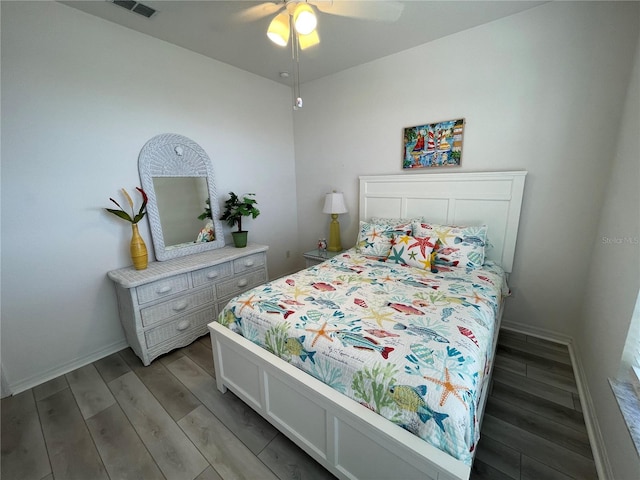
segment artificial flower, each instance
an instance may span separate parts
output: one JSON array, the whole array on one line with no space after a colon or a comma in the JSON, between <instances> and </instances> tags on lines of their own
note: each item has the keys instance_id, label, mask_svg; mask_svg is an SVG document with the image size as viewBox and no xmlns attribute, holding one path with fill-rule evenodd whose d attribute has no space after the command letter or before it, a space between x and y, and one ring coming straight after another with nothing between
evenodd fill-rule
<instances>
[{"instance_id":1,"label":"artificial flower","mask_svg":"<svg viewBox=\"0 0 640 480\"><path fill-rule=\"evenodd\" d=\"M120 205L117 201L112 198L109 199L121 209L119 210L106 208L107 211L117 216L134 224L138 223L142 219L146 213L146 207L148 199L146 193L140 188L136 186L136 190L138 190L142 196L143 202L137 214L134 215L134 203L127 191L122 187L122 191L129 204L131 208L131 215L128 214Z\"/></svg>"}]
</instances>

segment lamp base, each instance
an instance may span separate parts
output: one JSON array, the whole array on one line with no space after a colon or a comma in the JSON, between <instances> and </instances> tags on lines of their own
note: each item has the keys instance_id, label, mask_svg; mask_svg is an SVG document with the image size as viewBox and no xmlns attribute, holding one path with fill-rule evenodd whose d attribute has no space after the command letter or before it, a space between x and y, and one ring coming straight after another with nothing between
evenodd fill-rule
<instances>
[{"instance_id":1,"label":"lamp base","mask_svg":"<svg viewBox=\"0 0 640 480\"><path fill-rule=\"evenodd\" d=\"M332 220L330 223L329 240L328 239L327 251L334 252L338 252L342 251L341 241L340 236L340 228L339 223L337 220L338 214L331 214Z\"/></svg>"}]
</instances>

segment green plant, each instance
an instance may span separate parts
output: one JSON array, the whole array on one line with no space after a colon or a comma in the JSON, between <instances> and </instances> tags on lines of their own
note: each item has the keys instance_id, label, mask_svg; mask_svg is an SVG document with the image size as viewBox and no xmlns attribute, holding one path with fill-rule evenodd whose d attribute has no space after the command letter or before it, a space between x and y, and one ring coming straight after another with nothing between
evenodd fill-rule
<instances>
[{"instance_id":1,"label":"green plant","mask_svg":"<svg viewBox=\"0 0 640 480\"><path fill-rule=\"evenodd\" d=\"M220 218L220 220L225 221L231 228L238 224L238 232L242 232L242 217L246 217L250 216L254 219L261 213L255 206L258 202L252 197L256 194L250 193L246 194L241 198L237 196L234 192L229 192L230 197L224 204L225 209L223 214Z\"/></svg>"},{"instance_id":2,"label":"green plant","mask_svg":"<svg viewBox=\"0 0 640 480\"><path fill-rule=\"evenodd\" d=\"M210 206L210 200L211 199L207 198L205 207L205 211L200 215L198 217L199 220L204 220L207 218L212 219L212 214Z\"/></svg>"},{"instance_id":3,"label":"green plant","mask_svg":"<svg viewBox=\"0 0 640 480\"><path fill-rule=\"evenodd\" d=\"M138 223L142 219L146 213L147 196L143 189L136 187L136 190L138 190L142 196L143 202L137 214L135 214L134 209L134 205L133 201L127 191L123 188L121 189L130 206L132 211L131 215L124 211L117 201L110 197L110 200L121 209L119 210L106 208L107 211L117 216L134 224Z\"/></svg>"}]
</instances>

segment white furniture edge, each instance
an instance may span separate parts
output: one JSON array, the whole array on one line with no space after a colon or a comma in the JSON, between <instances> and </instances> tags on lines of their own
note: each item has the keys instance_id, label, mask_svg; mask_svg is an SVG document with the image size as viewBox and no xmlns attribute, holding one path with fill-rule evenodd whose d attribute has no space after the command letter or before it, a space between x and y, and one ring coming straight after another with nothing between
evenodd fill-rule
<instances>
[{"instance_id":1,"label":"white furniture edge","mask_svg":"<svg viewBox=\"0 0 640 480\"><path fill-rule=\"evenodd\" d=\"M217 386L222 393L226 392L227 387L335 476L341 479L370 479L353 475L354 464L366 462L369 470L394 473L379 478L412 478L431 479L448 479L467 480L470 474L470 467L328 386L249 341L216 322L209 324L211 334ZM348 439L342 440L345 429L350 430ZM325 440L321 446L314 440L319 437ZM357 453L343 454L346 448Z\"/></svg>"},{"instance_id":2,"label":"white furniture edge","mask_svg":"<svg viewBox=\"0 0 640 480\"><path fill-rule=\"evenodd\" d=\"M136 270L131 266L108 272L107 274L110 279L126 288L132 288L143 284L184 273L245 257L250 254L264 252L268 250L267 246L255 244L249 244L243 248L228 246L187 256L179 257L161 262L150 262L145 270Z\"/></svg>"},{"instance_id":3,"label":"white furniture edge","mask_svg":"<svg viewBox=\"0 0 640 480\"><path fill-rule=\"evenodd\" d=\"M209 324L211 334L217 386L220 391L231 390L333 474L342 479L367 479L367 475L354 476L353 471L388 472L394 478L469 479L470 467L327 386L216 322ZM504 243L498 254L507 262L511 271L526 172L403 175L360 177L360 218L375 216L402 217L421 215L411 211L411 199L435 199L444 211L436 212L454 220L460 206L473 198L469 191L475 191L479 201L506 202L502 219L486 218L481 220L505 225ZM367 202L371 198L391 198L401 207L394 211L374 209L375 202ZM439 190L450 185L455 190L455 195L430 196L425 193L435 184ZM479 416L481 420L489 389L487 385L480 400ZM502 313L501 309L494 334L493 347L495 351ZM463 200L456 205L457 195ZM403 193L409 184L411 191Z\"/></svg>"},{"instance_id":4,"label":"white furniture edge","mask_svg":"<svg viewBox=\"0 0 640 480\"><path fill-rule=\"evenodd\" d=\"M568 347L582 409L596 469L600 480L614 480L612 468L607 455L603 436L595 413L595 409L582 363L578 347L571 337L560 333L505 320L502 328L516 332L564 344Z\"/></svg>"}]
</instances>

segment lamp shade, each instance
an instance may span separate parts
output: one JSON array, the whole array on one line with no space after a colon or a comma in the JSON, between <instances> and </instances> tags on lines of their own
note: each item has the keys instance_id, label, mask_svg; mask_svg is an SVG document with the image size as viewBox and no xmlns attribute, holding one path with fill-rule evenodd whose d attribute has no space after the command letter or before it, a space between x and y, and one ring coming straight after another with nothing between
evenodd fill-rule
<instances>
[{"instance_id":1,"label":"lamp shade","mask_svg":"<svg viewBox=\"0 0 640 480\"><path fill-rule=\"evenodd\" d=\"M330 214L340 214L347 213L347 209L344 202L344 198L342 193L337 193L335 192L326 194L325 201L323 209L323 213Z\"/></svg>"},{"instance_id":2,"label":"lamp shade","mask_svg":"<svg viewBox=\"0 0 640 480\"><path fill-rule=\"evenodd\" d=\"M301 50L304 50L310 47L317 45L320 41L319 36L316 29L310 33L306 35L298 34L298 40Z\"/></svg>"},{"instance_id":3,"label":"lamp shade","mask_svg":"<svg viewBox=\"0 0 640 480\"><path fill-rule=\"evenodd\" d=\"M271 22L268 29L267 34L268 38L273 42L278 45L283 46L287 45L290 33L289 17L287 13L281 13L274 18Z\"/></svg>"},{"instance_id":4,"label":"lamp shade","mask_svg":"<svg viewBox=\"0 0 640 480\"><path fill-rule=\"evenodd\" d=\"M296 31L300 34L306 35L312 32L316 27L317 23L317 19L311 6L306 3L299 3L294 10L293 18Z\"/></svg>"}]
</instances>

